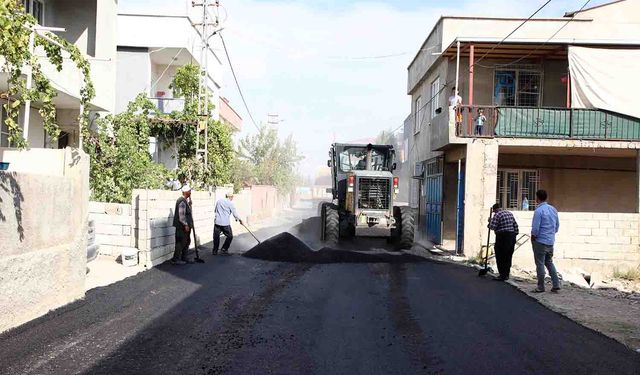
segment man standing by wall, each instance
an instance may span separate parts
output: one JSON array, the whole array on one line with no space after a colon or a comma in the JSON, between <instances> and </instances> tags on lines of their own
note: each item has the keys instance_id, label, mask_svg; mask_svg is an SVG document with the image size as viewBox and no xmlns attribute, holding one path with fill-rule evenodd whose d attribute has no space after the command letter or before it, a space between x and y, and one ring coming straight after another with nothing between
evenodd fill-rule
<instances>
[{"instance_id":1,"label":"man standing by wall","mask_svg":"<svg viewBox=\"0 0 640 375\"><path fill-rule=\"evenodd\" d=\"M234 203L232 201L234 196L233 193L227 193L225 198L218 201L215 208L214 240L213 255L217 255L219 247L220 237L221 232L225 235L226 239L222 247L222 254L227 255L233 236L230 220L231 214L242 225L244 224L237 213Z\"/></svg>"},{"instance_id":2,"label":"man standing by wall","mask_svg":"<svg viewBox=\"0 0 640 375\"><path fill-rule=\"evenodd\" d=\"M191 189L188 185L184 185L181 190L183 195L176 202L174 211L173 224L175 228L175 249L172 264L181 265L194 262L188 259L188 251L190 243L190 233L193 226L193 222L192 211L190 203Z\"/></svg>"},{"instance_id":3,"label":"man standing by wall","mask_svg":"<svg viewBox=\"0 0 640 375\"><path fill-rule=\"evenodd\" d=\"M510 270L512 263L512 258L516 241L516 237L519 232L517 223L513 215L510 211L502 209L497 203L492 207L494 214L489 224L490 229L495 231L496 235L495 249L495 253L499 276L494 278L494 280L503 281L508 280L510 275Z\"/></svg>"},{"instance_id":4,"label":"man standing by wall","mask_svg":"<svg viewBox=\"0 0 640 375\"><path fill-rule=\"evenodd\" d=\"M556 292L560 290L560 283L556 269L553 263L553 256L555 236L559 229L559 220L557 210L546 202L548 197L546 190L538 190L536 193L536 199L537 207L535 211L533 219L531 236L536 267L538 287L532 291L535 293L540 293L545 291L545 287L544 280L546 267L552 280L552 292Z\"/></svg>"}]
</instances>

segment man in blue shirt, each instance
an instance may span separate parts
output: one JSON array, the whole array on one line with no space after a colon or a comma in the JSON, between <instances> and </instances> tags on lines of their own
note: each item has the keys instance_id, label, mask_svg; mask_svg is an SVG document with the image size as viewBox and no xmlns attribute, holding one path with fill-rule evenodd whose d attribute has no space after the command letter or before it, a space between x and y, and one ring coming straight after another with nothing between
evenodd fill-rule
<instances>
[{"instance_id":1,"label":"man in blue shirt","mask_svg":"<svg viewBox=\"0 0 640 375\"><path fill-rule=\"evenodd\" d=\"M217 255L219 247L220 238L220 234L223 233L226 239L222 247L222 255L227 255L233 236L230 220L231 214L242 226L243 224L232 201L234 196L233 193L227 193L225 198L219 200L216 204L215 209L214 240L213 255Z\"/></svg>"},{"instance_id":2,"label":"man in blue shirt","mask_svg":"<svg viewBox=\"0 0 640 375\"><path fill-rule=\"evenodd\" d=\"M552 292L556 292L560 290L560 283L556 269L553 263L553 255L555 240L555 236L559 229L559 222L557 210L546 202L548 197L546 190L538 190L536 193L536 199L537 207L534 214L532 226L531 236L536 267L538 286L533 292L540 293L545 291L545 287L544 280L546 267L552 280Z\"/></svg>"}]
</instances>

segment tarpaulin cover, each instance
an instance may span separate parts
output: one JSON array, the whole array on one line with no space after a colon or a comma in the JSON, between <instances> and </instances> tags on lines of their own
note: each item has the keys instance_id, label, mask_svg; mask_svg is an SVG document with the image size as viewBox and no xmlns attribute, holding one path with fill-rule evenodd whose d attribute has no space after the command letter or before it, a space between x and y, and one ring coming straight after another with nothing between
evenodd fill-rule
<instances>
[{"instance_id":1,"label":"tarpaulin cover","mask_svg":"<svg viewBox=\"0 0 640 375\"><path fill-rule=\"evenodd\" d=\"M640 119L640 107L637 103L637 92L640 85L640 76L638 66L640 59L640 49L623 49L593 48L569 46L568 56L571 80L571 104L573 108L590 108L602 109L628 115Z\"/></svg>"}]
</instances>

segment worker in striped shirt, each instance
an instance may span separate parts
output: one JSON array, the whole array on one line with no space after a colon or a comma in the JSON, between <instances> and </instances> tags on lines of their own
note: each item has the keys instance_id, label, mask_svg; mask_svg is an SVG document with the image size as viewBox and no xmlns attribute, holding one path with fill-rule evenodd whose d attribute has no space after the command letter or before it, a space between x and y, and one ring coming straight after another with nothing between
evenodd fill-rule
<instances>
[{"instance_id":1,"label":"worker in striped shirt","mask_svg":"<svg viewBox=\"0 0 640 375\"><path fill-rule=\"evenodd\" d=\"M496 236L495 247L495 256L499 274L494 280L500 281L504 281L509 279L511 264L512 266L512 258L516 242L516 237L519 232L518 225L513 215L510 211L501 208L500 204L496 203L492 208L494 214L491 219L488 227L495 232Z\"/></svg>"}]
</instances>

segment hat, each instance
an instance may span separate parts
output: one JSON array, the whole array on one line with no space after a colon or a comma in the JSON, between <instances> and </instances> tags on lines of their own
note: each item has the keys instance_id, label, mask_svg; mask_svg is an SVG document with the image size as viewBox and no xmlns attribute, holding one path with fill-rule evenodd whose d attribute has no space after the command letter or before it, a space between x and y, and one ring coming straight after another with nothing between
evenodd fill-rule
<instances>
[{"instance_id":1,"label":"hat","mask_svg":"<svg viewBox=\"0 0 640 375\"><path fill-rule=\"evenodd\" d=\"M228 198L233 197L234 195L234 193L232 192L227 192L225 196Z\"/></svg>"},{"instance_id":2,"label":"hat","mask_svg":"<svg viewBox=\"0 0 640 375\"><path fill-rule=\"evenodd\" d=\"M182 186L181 191L184 192L189 192L191 191L191 187L187 184L186 184Z\"/></svg>"}]
</instances>

